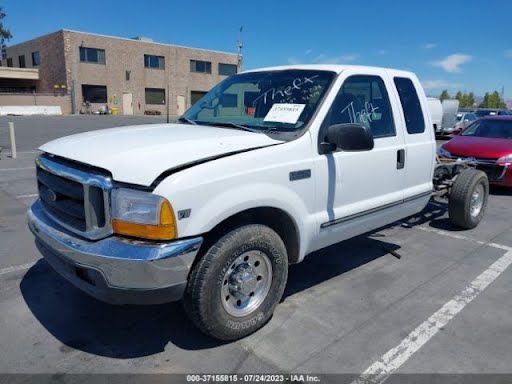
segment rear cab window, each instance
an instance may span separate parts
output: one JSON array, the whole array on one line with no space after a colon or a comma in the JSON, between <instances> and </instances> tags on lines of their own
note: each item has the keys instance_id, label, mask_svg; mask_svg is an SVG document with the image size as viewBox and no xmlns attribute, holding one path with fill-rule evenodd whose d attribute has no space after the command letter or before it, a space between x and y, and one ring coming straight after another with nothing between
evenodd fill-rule
<instances>
[{"instance_id":1,"label":"rear cab window","mask_svg":"<svg viewBox=\"0 0 512 384\"><path fill-rule=\"evenodd\" d=\"M394 82L398 92L403 111L406 124L406 127L408 134L422 134L425 130L425 122L424 115L416 89L411 79L403 77L395 77Z\"/></svg>"}]
</instances>

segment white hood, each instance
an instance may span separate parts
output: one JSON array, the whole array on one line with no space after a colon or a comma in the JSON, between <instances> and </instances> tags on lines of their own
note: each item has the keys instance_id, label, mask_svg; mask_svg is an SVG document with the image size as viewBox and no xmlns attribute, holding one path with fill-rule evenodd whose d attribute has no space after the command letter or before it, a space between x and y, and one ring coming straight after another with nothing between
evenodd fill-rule
<instances>
[{"instance_id":1,"label":"white hood","mask_svg":"<svg viewBox=\"0 0 512 384\"><path fill-rule=\"evenodd\" d=\"M233 152L281 143L263 134L208 126L173 124L151 124L94 131L65 137L46 143L38 149L42 151L76 161L105 169L111 172L114 180L129 183L148 186L161 174L167 170L189 163Z\"/></svg>"}]
</instances>

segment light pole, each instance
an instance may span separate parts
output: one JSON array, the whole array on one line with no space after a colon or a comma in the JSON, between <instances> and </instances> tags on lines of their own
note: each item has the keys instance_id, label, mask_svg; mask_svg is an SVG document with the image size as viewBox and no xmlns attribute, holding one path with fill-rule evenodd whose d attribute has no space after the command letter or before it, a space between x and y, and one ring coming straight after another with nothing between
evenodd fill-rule
<instances>
[{"instance_id":1,"label":"light pole","mask_svg":"<svg viewBox=\"0 0 512 384\"><path fill-rule=\"evenodd\" d=\"M243 58L242 53L243 43L242 38L243 26L244 25L240 26L239 35L237 42L237 46L238 62L238 72L240 72L242 68Z\"/></svg>"}]
</instances>

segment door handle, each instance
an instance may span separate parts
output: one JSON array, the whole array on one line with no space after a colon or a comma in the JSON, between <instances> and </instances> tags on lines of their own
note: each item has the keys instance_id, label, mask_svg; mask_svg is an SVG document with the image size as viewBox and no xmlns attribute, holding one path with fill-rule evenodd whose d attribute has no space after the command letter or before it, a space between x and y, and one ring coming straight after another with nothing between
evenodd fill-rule
<instances>
[{"instance_id":1,"label":"door handle","mask_svg":"<svg viewBox=\"0 0 512 384\"><path fill-rule=\"evenodd\" d=\"M403 149L401 149L397 151L397 169L403 169L405 166L405 150Z\"/></svg>"}]
</instances>

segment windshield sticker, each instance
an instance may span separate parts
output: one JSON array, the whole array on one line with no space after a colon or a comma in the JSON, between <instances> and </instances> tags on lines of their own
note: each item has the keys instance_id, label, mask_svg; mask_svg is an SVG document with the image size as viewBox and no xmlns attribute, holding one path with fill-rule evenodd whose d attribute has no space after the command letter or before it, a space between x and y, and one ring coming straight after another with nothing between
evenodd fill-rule
<instances>
[{"instance_id":1,"label":"windshield sticker","mask_svg":"<svg viewBox=\"0 0 512 384\"><path fill-rule=\"evenodd\" d=\"M301 114L305 107L305 104L297 104L281 103L277 103L272 106L270 110L267 114L264 119L265 122L278 122L283 123L296 124Z\"/></svg>"}]
</instances>

